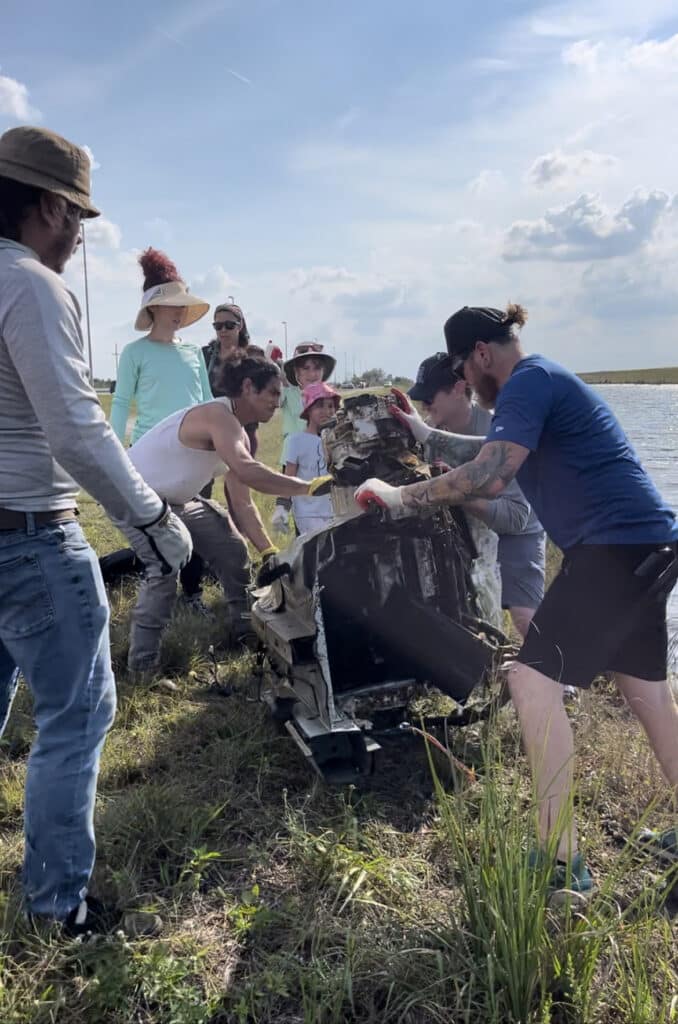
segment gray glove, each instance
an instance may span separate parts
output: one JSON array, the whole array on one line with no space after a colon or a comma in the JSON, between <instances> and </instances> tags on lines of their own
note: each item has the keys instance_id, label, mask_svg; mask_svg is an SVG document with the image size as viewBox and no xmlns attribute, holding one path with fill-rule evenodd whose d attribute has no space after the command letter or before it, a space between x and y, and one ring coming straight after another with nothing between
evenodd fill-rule
<instances>
[{"instance_id":1,"label":"gray glove","mask_svg":"<svg viewBox=\"0 0 678 1024\"><path fill-rule=\"evenodd\" d=\"M159 517L151 523L145 526L136 527L115 523L126 537L145 567L147 575L152 576L166 575L178 572L190 559L192 552L192 540L189 532L178 516L171 511L167 502L163 500L163 508Z\"/></svg>"}]
</instances>

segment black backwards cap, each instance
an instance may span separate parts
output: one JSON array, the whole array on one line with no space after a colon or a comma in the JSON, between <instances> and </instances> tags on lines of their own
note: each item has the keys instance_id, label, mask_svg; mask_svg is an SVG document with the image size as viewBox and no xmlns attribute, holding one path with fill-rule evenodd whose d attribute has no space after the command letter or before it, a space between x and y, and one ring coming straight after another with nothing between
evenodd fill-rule
<instances>
[{"instance_id":1,"label":"black backwards cap","mask_svg":"<svg viewBox=\"0 0 678 1024\"><path fill-rule=\"evenodd\" d=\"M512 336L512 326L516 321L506 312L492 307L471 307L465 306L453 314L444 324L444 333L449 356L453 357L470 355L477 341L487 342Z\"/></svg>"},{"instance_id":2,"label":"black backwards cap","mask_svg":"<svg viewBox=\"0 0 678 1024\"><path fill-rule=\"evenodd\" d=\"M415 384L408 390L408 395L412 400L431 403L437 392L443 388L448 389L461 378L453 371L450 356L445 352L438 352L424 360L419 366Z\"/></svg>"}]
</instances>

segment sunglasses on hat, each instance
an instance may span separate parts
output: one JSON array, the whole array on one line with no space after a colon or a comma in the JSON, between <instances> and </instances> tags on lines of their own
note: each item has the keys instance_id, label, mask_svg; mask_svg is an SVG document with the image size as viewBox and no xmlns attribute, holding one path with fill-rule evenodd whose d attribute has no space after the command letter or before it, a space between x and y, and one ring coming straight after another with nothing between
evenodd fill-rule
<instances>
[{"instance_id":1,"label":"sunglasses on hat","mask_svg":"<svg viewBox=\"0 0 678 1024\"><path fill-rule=\"evenodd\" d=\"M317 343L302 343L296 347L295 351L296 355L301 355L309 353L318 353L322 352L324 347L323 344Z\"/></svg>"},{"instance_id":2,"label":"sunglasses on hat","mask_svg":"<svg viewBox=\"0 0 678 1024\"><path fill-rule=\"evenodd\" d=\"M228 320L227 321L213 322L213 327L215 331L226 330L232 330L237 327L241 327L241 321Z\"/></svg>"}]
</instances>

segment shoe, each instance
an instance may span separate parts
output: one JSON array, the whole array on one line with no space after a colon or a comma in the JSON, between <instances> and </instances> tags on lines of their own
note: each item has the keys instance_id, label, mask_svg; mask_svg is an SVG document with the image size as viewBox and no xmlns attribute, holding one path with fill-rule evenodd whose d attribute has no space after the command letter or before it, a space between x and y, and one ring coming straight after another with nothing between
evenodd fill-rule
<instances>
[{"instance_id":1,"label":"shoe","mask_svg":"<svg viewBox=\"0 0 678 1024\"><path fill-rule=\"evenodd\" d=\"M171 679L167 677L163 677L159 675L157 666L152 668L142 669L132 669L128 668L128 675L131 683L136 686L154 690L163 690L167 692L178 692L179 688L177 684Z\"/></svg>"},{"instance_id":2,"label":"shoe","mask_svg":"<svg viewBox=\"0 0 678 1024\"><path fill-rule=\"evenodd\" d=\"M206 620L212 622L216 621L216 616L208 606L204 602L200 593L189 596L184 594L180 598L180 604L184 609L200 616Z\"/></svg>"},{"instance_id":3,"label":"shoe","mask_svg":"<svg viewBox=\"0 0 678 1024\"><path fill-rule=\"evenodd\" d=\"M150 912L134 911L123 913L117 908L105 904L88 894L71 913L62 924L62 933L67 937L86 941L101 935L108 935L120 930L129 937L156 936L162 931L163 923L158 915Z\"/></svg>"},{"instance_id":4,"label":"shoe","mask_svg":"<svg viewBox=\"0 0 678 1024\"><path fill-rule=\"evenodd\" d=\"M637 835L637 843L640 848L654 854L669 865L678 864L678 828L674 828L661 832L643 828Z\"/></svg>"},{"instance_id":5,"label":"shoe","mask_svg":"<svg viewBox=\"0 0 678 1024\"><path fill-rule=\"evenodd\" d=\"M594 887L593 878L580 853L576 853L569 864L558 861L553 865L548 882L548 887L552 894L568 892L569 893L576 893L585 897L593 891ZM528 865L534 869L542 867L545 862L545 853L540 850L532 850L528 858Z\"/></svg>"},{"instance_id":6,"label":"shoe","mask_svg":"<svg viewBox=\"0 0 678 1024\"><path fill-rule=\"evenodd\" d=\"M119 929L122 917L121 913L118 909L104 904L94 897L87 896L73 909L62 924L62 932L66 937L73 938L88 939L96 935L109 934Z\"/></svg>"}]
</instances>

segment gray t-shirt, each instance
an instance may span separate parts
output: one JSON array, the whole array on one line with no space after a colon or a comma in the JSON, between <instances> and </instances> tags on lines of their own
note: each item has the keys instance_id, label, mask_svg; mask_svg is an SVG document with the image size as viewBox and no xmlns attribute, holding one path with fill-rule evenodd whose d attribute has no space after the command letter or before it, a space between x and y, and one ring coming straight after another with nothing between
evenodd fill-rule
<instances>
[{"instance_id":1,"label":"gray t-shirt","mask_svg":"<svg viewBox=\"0 0 678 1024\"><path fill-rule=\"evenodd\" d=\"M0 507L22 511L50 511L73 507L80 485L114 517L129 525L141 525L156 519L162 508L160 500L134 469L108 423L89 378L80 323L80 311L77 301L58 275L43 265L32 250L12 240L0 238Z\"/></svg>"}]
</instances>

